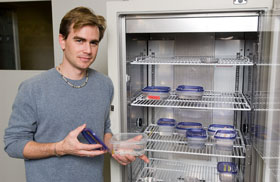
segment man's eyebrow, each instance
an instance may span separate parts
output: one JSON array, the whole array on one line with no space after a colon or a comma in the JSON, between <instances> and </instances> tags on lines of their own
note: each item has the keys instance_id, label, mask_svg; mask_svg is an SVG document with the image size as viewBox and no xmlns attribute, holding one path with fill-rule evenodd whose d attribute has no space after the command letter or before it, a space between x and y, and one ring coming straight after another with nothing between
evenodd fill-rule
<instances>
[{"instance_id":1,"label":"man's eyebrow","mask_svg":"<svg viewBox=\"0 0 280 182\"><path fill-rule=\"evenodd\" d=\"M87 39L77 36L74 36L73 39L78 40L76 39L85 40Z\"/></svg>"},{"instance_id":2,"label":"man's eyebrow","mask_svg":"<svg viewBox=\"0 0 280 182\"><path fill-rule=\"evenodd\" d=\"M73 39L75 40L79 40L77 39L84 41L86 41L86 39L78 36L74 36ZM94 39L89 42L93 43L99 43L100 41L96 39Z\"/></svg>"}]
</instances>

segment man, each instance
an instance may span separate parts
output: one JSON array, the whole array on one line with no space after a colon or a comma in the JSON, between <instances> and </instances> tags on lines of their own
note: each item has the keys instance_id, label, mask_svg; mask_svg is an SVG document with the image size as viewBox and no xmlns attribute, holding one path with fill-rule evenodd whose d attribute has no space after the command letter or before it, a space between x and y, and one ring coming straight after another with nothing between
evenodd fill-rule
<instances>
[{"instance_id":1,"label":"man","mask_svg":"<svg viewBox=\"0 0 280 182\"><path fill-rule=\"evenodd\" d=\"M103 37L106 28L105 23L105 19L101 16L95 15L90 9L83 7L78 7L68 12L63 18L60 25L59 43L63 51L63 59L61 64L55 68L23 82L19 88L18 94L15 100L8 127L5 131L5 151L12 157L21 158L25 159L26 174L28 182L75 182L79 181L83 182L92 181L99 182L103 181L102 173L103 169L103 154L108 151L100 150L102 146L98 144L86 144L85 140L80 134L85 127L91 128L99 138L103 138L105 144L111 148L109 141L112 136L110 128L109 109L113 94L113 86L110 79L95 70L88 68L94 61L97 54L99 43ZM135 157L128 155L124 156L112 155L120 164L126 165L135 160ZM140 156L145 162L149 161L146 156Z\"/></svg>"}]
</instances>

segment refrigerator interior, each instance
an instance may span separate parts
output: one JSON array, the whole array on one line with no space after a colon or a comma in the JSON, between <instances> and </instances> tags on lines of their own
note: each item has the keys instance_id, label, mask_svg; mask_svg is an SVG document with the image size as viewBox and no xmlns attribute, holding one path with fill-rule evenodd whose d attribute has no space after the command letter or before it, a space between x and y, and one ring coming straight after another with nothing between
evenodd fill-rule
<instances>
[{"instance_id":1,"label":"refrigerator interior","mask_svg":"<svg viewBox=\"0 0 280 182\"><path fill-rule=\"evenodd\" d=\"M190 180L211 181L220 181L217 166L217 162L233 162L238 166L237 181L248 181L251 174L251 179L256 179L251 170L262 171L262 169L255 169L251 168L252 163L265 163L264 157L260 154L265 147L260 145L267 141L263 138L266 124L259 124L267 115L267 110L257 112L253 103L261 103L256 99L262 99L268 83L269 67L258 66L268 59L262 59L264 49L268 49L267 44L263 42L265 36L260 32L259 27L254 31L238 29L231 31L218 31L211 31L211 28L197 31L172 30L164 32L152 31L134 32L127 27L124 34L125 64L123 74L126 89L125 93L127 121L122 127L128 132L144 132L149 136L146 152L151 161L148 165L139 160L126 167L127 181L176 181L181 182ZM179 122L199 122L206 130L210 124L228 124L236 126L237 137L232 151L223 151L215 149L215 141L208 136L205 149L194 149L188 146L188 142L186 138L179 136L174 132L172 136L161 136L158 130L157 121L161 118L172 118ZM189 85L202 86L205 90L201 100L179 99L175 91L178 85ZM163 100L151 99L146 99L140 91L147 86L167 86L171 88L169 97ZM219 61L215 63L201 63L202 58L215 58ZM135 27L147 26L139 21L137 25L132 23ZM278 133L275 133L275 141L279 141ZM258 17L255 21L258 26L260 21L258 12ZM252 162L252 155L259 159ZM125 22L131 21L129 15ZM258 150L253 150L252 143ZM198 21L201 16L196 15ZM277 161L273 161L277 168Z\"/></svg>"}]
</instances>

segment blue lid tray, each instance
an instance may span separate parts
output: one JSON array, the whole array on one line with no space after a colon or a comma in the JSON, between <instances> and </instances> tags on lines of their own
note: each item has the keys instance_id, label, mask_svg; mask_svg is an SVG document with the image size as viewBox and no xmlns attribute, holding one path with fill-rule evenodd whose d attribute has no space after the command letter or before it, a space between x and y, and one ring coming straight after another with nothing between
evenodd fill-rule
<instances>
[{"instance_id":1,"label":"blue lid tray","mask_svg":"<svg viewBox=\"0 0 280 182\"><path fill-rule=\"evenodd\" d=\"M237 174L237 168L235 163L231 162L218 162L217 167L218 172L220 173L224 173Z\"/></svg>"}]
</instances>

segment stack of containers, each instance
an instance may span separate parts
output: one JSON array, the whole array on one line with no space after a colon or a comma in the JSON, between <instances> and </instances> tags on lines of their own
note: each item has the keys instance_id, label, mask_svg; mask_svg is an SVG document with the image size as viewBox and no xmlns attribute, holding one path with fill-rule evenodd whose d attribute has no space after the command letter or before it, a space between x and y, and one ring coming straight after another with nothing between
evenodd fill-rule
<instances>
[{"instance_id":1,"label":"stack of containers","mask_svg":"<svg viewBox=\"0 0 280 182\"><path fill-rule=\"evenodd\" d=\"M203 87L199 86L180 85L176 88L176 93L178 96L178 98L183 99L202 99L203 93L204 95L204 91Z\"/></svg>"},{"instance_id":2,"label":"stack of containers","mask_svg":"<svg viewBox=\"0 0 280 182\"><path fill-rule=\"evenodd\" d=\"M169 95L170 89L170 87L162 86L148 86L142 89L142 94L144 95L145 99L149 99L158 100L166 99Z\"/></svg>"},{"instance_id":3,"label":"stack of containers","mask_svg":"<svg viewBox=\"0 0 280 182\"><path fill-rule=\"evenodd\" d=\"M186 137L187 131L189 129L197 129L202 128L202 124L201 123L193 122L179 122L176 126L176 132L177 132L179 136Z\"/></svg>"},{"instance_id":4,"label":"stack of containers","mask_svg":"<svg viewBox=\"0 0 280 182\"><path fill-rule=\"evenodd\" d=\"M234 130L234 126L232 125L216 124L211 124L210 126L209 124L208 130L208 134L211 139L215 138L214 137L215 132L219 130Z\"/></svg>"},{"instance_id":5,"label":"stack of containers","mask_svg":"<svg viewBox=\"0 0 280 182\"><path fill-rule=\"evenodd\" d=\"M237 177L236 178L237 174L237 168L235 164L236 163L228 162L218 162L217 167L217 169L219 173L219 178L221 182L235 182Z\"/></svg>"},{"instance_id":6,"label":"stack of containers","mask_svg":"<svg viewBox=\"0 0 280 182\"><path fill-rule=\"evenodd\" d=\"M172 136L174 131L175 126L175 122L176 123L174 119L165 118L160 118L157 122L158 127L159 125L159 134L162 136Z\"/></svg>"},{"instance_id":7,"label":"stack of containers","mask_svg":"<svg viewBox=\"0 0 280 182\"><path fill-rule=\"evenodd\" d=\"M202 128L197 128L199 129L188 129L186 136L187 136L188 142L188 146L191 148L197 149L201 149L205 147L205 142L207 141L207 137L206 130Z\"/></svg>"}]
</instances>

